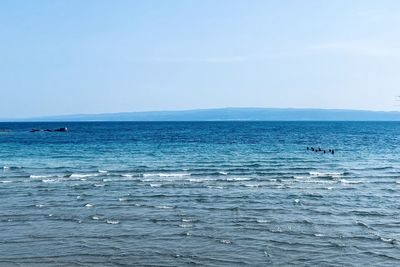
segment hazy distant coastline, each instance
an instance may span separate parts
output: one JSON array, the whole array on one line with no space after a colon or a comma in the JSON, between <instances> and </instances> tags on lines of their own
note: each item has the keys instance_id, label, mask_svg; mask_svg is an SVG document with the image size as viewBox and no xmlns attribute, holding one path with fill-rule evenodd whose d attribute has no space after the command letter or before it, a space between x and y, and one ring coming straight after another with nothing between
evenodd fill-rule
<instances>
[{"instance_id":1,"label":"hazy distant coastline","mask_svg":"<svg viewBox=\"0 0 400 267\"><path fill-rule=\"evenodd\" d=\"M400 121L400 112L394 111L387 112L383 111L352 110L340 109L308 109L286 108L222 108L218 109L200 109L177 111L159 111L137 112L110 113L98 114L81 114L53 116L36 117L20 119L0 119L0 121Z\"/></svg>"}]
</instances>

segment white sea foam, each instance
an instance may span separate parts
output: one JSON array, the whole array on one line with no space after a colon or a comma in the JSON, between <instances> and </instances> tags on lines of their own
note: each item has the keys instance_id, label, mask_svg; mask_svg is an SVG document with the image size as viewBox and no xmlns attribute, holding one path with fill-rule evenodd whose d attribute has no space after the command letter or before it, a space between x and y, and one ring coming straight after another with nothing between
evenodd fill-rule
<instances>
[{"instance_id":1,"label":"white sea foam","mask_svg":"<svg viewBox=\"0 0 400 267\"><path fill-rule=\"evenodd\" d=\"M95 216L92 216L92 219L95 220L99 220L99 217Z\"/></svg>"},{"instance_id":2,"label":"white sea foam","mask_svg":"<svg viewBox=\"0 0 400 267\"><path fill-rule=\"evenodd\" d=\"M157 174L150 174L146 173L141 176L145 177L149 177L158 176Z\"/></svg>"},{"instance_id":3,"label":"white sea foam","mask_svg":"<svg viewBox=\"0 0 400 267\"><path fill-rule=\"evenodd\" d=\"M209 179L192 178L186 180L192 183L202 183L206 181L209 181Z\"/></svg>"},{"instance_id":4,"label":"white sea foam","mask_svg":"<svg viewBox=\"0 0 400 267\"><path fill-rule=\"evenodd\" d=\"M120 176L125 177L129 178L134 176L131 174L123 174Z\"/></svg>"},{"instance_id":5,"label":"white sea foam","mask_svg":"<svg viewBox=\"0 0 400 267\"><path fill-rule=\"evenodd\" d=\"M12 181L6 180L2 180L4 181L0 181L2 183L12 183Z\"/></svg>"},{"instance_id":6,"label":"white sea foam","mask_svg":"<svg viewBox=\"0 0 400 267\"><path fill-rule=\"evenodd\" d=\"M293 176L294 179L307 179L311 177L305 176Z\"/></svg>"},{"instance_id":7,"label":"white sea foam","mask_svg":"<svg viewBox=\"0 0 400 267\"><path fill-rule=\"evenodd\" d=\"M94 207L93 206L93 205L89 203L84 206L88 208Z\"/></svg>"},{"instance_id":8,"label":"white sea foam","mask_svg":"<svg viewBox=\"0 0 400 267\"><path fill-rule=\"evenodd\" d=\"M160 187L163 185L161 184L150 184L150 187Z\"/></svg>"},{"instance_id":9,"label":"white sea foam","mask_svg":"<svg viewBox=\"0 0 400 267\"><path fill-rule=\"evenodd\" d=\"M261 219L257 219L257 223L268 223L271 221Z\"/></svg>"},{"instance_id":10,"label":"white sea foam","mask_svg":"<svg viewBox=\"0 0 400 267\"><path fill-rule=\"evenodd\" d=\"M231 240L223 239L225 240L220 240L220 243L226 244L230 244L233 242Z\"/></svg>"},{"instance_id":11,"label":"white sea foam","mask_svg":"<svg viewBox=\"0 0 400 267\"><path fill-rule=\"evenodd\" d=\"M380 241L381 240L384 242L392 244L396 244L397 242L397 240L393 238L388 238L380 237Z\"/></svg>"},{"instance_id":12,"label":"white sea foam","mask_svg":"<svg viewBox=\"0 0 400 267\"><path fill-rule=\"evenodd\" d=\"M77 174L72 174L71 173L70 178L83 178L97 176L100 174L83 174L75 173Z\"/></svg>"},{"instance_id":13,"label":"white sea foam","mask_svg":"<svg viewBox=\"0 0 400 267\"><path fill-rule=\"evenodd\" d=\"M185 228L189 228L194 226L191 224L180 224L179 227Z\"/></svg>"},{"instance_id":14,"label":"white sea foam","mask_svg":"<svg viewBox=\"0 0 400 267\"><path fill-rule=\"evenodd\" d=\"M54 179L42 179L41 181L45 183L52 183L57 181Z\"/></svg>"},{"instance_id":15,"label":"white sea foam","mask_svg":"<svg viewBox=\"0 0 400 267\"><path fill-rule=\"evenodd\" d=\"M191 176L191 173L159 173L158 176L161 177L182 177Z\"/></svg>"},{"instance_id":16,"label":"white sea foam","mask_svg":"<svg viewBox=\"0 0 400 267\"><path fill-rule=\"evenodd\" d=\"M117 220L106 220L106 221L107 224L111 224L115 225L121 223Z\"/></svg>"},{"instance_id":17,"label":"white sea foam","mask_svg":"<svg viewBox=\"0 0 400 267\"><path fill-rule=\"evenodd\" d=\"M195 219L183 218L182 217L182 222L195 222L196 220Z\"/></svg>"},{"instance_id":18,"label":"white sea foam","mask_svg":"<svg viewBox=\"0 0 400 267\"><path fill-rule=\"evenodd\" d=\"M4 171L6 169L10 169L10 167L8 166L3 166Z\"/></svg>"},{"instance_id":19,"label":"white sea foam","mask_svg":"<svg viewBox=\"0 0 400 267\"><path fill-rule=\"evenodd\" d=\"M228 172L219 171L218 174L223 175L228 175Z\"/></svg>"},{"instance_id":20,"label":"white sea foam","mask_svg":"<svg viewBox=\"0 0 400 267\"><path fill-rule=\"evenodd\" d=\"M105 170L98 170L99 173L104 173L102 174L107 173L109 172Z\"/></svg>"},{"instance_id":21,"label":"white sea foam","mask_svg":"<svg viewBox=\"0 0 400 267\"><path fill-rule=\"evenodd\" d=\"M52 177L52 175L30 175L30 178L35 179L39 179Z\"/></svg>"}]
</instances>

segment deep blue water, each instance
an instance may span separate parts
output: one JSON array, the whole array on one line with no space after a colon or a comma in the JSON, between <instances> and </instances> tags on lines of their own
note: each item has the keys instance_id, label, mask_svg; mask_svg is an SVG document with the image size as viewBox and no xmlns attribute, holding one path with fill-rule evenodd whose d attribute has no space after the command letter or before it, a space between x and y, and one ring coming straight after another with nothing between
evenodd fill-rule
<instances>
[{"instance_id":1,"label":"deep blue water","mask_svg":"<svg viewBox=\"0 0 400 267\"><path fill-rule=\"evenodd\" d=\"M308 266L398 266L400 262L400 123L392 122L148 122L86 123L0 123L0 128L9 130L0 133L0 266L122 266L126 265L177 266L195 265L208 266L280 266L285 265ZM53 128L68 127L71 132L28 132L32 128ZM335 149L335 154L307 151L307 146Z\"/></svg>"}]
</instances>

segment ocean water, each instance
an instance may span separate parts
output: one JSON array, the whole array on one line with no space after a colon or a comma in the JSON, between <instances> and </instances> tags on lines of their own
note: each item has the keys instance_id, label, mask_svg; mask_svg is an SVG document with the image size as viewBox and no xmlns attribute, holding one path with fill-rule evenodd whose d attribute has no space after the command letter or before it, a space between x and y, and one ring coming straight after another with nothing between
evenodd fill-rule
<instances>
[{"instance_id":1,"label":"ocean water","mask_svg":"<svg viewBox=\"0 0 400 267\"><path fill-rule=\"evenodd\" d=\"M392 122L147 122L93 122L89 123L1 123L0 128L9 130L0 132L0 266L187 266L191 265L212 266L398 266L400 262L400 123ZM53 128L68 127L71 132L28 132L32 128ZM335 149L335 154L307 151L307 146Z\"/></svg>"}]
</instances>

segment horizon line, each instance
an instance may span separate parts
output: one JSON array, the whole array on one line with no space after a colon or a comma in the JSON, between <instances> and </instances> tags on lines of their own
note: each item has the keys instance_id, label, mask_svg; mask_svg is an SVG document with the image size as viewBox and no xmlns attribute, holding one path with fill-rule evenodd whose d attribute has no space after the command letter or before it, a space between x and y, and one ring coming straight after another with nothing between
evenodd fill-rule
<instances>
[{"instance_id":1,"label":"horizon line","mask_svg":"<svg viewBox=\"0 0 400 267\"><path fill-rule=\"evenodd\" d=\"M381 110L355 109L337 108L304 108L288 107L284 108L280 107L279 108L273 107L222 107L218 108L202 108L165 110L130 111L109 112L95 113L72 113L68 114L48 115L44 115L28 117L0 118L0 122L37 121L45 121L53 119L55 120L60 119L68 119L68 117L100 116L116 115L129 114L144 114L171 113L198 112L214 111L233 110L260 110L260 111L264 110L289 111L299 110L304 111L313 111L352 112L360 112L383 113L400 113L400 111L394 110L387 110L389 111ZM107 121L99 119L100 120L91 119L93 120L85 120L88 121ZM225 121L239 120L243 120L241 119L228 119ZM249 121L261 121L259 120L249 119ZM221 121L221 119L214 119L214 121ZM74 121L74 118L71 118L71 121ZM129 121L135 121L133 120L126 120ZM192 121L191 119L186 121ZM209 119L204 121L210 121Z\"/></svg>"},{"instance_id":2,"label":"horizon line","mask_svg":"<svg viewBox=\"0 0 400 267\"><path fill-rule=\"evenodd\" d=\"M30 117L24 117L0 118L0 120L13 120L11 119L20 120L40 118L60 117L71 116L82 116L103 115L114 114L137 113L142 113L175 112L198 111L216 110L233 109L256 109L293 110L315 110L338 111L349 111L372 112L378 112L389 113L400 112L399 110L381 110L369 109L347 108L337 108L303 107L243 107L227 106L229 107L219 107L201 108L173 109L148 110L136 111L112 111L108 112L88 113L70 113L66 114L44 115L37 115Z\"/></svg>"}]
</instances>

